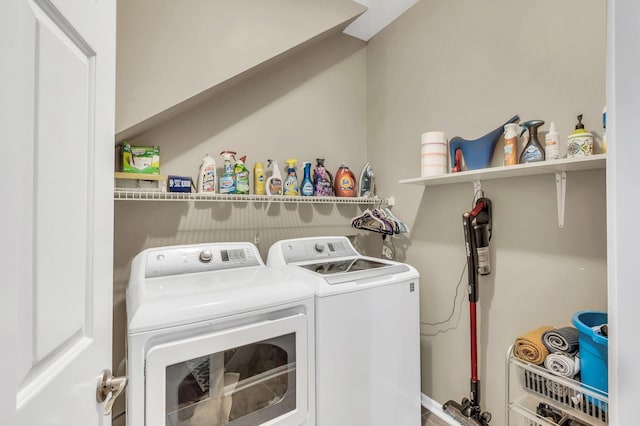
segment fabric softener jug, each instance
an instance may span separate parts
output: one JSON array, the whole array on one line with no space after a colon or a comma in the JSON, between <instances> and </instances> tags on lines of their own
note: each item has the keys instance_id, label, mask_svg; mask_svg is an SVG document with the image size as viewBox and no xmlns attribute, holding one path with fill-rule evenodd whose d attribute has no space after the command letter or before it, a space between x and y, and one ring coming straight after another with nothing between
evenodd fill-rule
<instances>
[{"instance_id":1,"label":"fabric softener jug","mask_svg":"<svg viewBox=\"0 0 640 426\"><path fill-rule=\"evenodd\" d=\"M318 157L316 167L313 174L313 179L314 195L319 196L333 196L333 179L331 174L324 166L324 159Z\"/></svg>"},{"instance_id":2,"label":"fabric softener jug","mask_svg":"<svg viewBox=\"0 0 640 426\"><path fill-rule=\"evenodd\" d=\"M342 164L336 173L334 184L335 195L339 197L354 197L356 194L356 180L354 175L346 165Z\"/></svg>"}]
</instances>

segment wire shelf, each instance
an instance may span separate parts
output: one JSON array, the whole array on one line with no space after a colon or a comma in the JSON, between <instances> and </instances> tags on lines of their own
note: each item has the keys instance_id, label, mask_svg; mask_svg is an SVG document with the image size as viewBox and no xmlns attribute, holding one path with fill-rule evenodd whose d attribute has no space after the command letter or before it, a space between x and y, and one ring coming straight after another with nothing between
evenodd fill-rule
<instances>
[{"instance_id":1,"label":"wire shelf","mask_svg":"<svg viewBox=\"0 0 640 426\"><path fill-rule=\"evenodd\" d=\"M534 395L544 402L560 410L569 418L574 418L587 423L576 423L574 424L607 425L609 420L608 412L608 394L575 380L555 375L548 370L539 366L528 363L514 356L511 347L508 354L508 368L510 367L515 370L508 373L507 379L512 372L519 382L521 388L525 390L528 395ZM511 401L509 396L509 408L519 412L532 411L516 400ZM541 425L557 423L540 422ZM565 424L561 422L556 424Z\"/></svg>"},{"instance_id":2,"label":"wire shelf","mask_svg":"<svg viewBox=\"0 0 640 426\"><path fill-rule=\"evenodd\" d=\"M269 195L241 194L207 194L153 191L123 190L114 190L114 200L135 201L188 201L211 202L248 202L271 203L317 204L348 204L385 206L389 203L387 199L378 197L338 197L316 196L289 196L279 195L273 196Z\"/></svg>"}]
</instances>

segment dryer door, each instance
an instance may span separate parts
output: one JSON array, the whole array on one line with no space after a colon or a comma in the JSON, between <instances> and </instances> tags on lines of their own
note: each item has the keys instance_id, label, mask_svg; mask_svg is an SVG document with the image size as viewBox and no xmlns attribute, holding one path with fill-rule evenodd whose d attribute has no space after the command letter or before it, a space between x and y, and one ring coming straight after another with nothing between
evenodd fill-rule
<instances>
[{"instance_id":1,"label":"dryer door","mask_svg":"<svg viewBox=\"0 0 640 426\"><path fill-rule=\"evenodd\" d=\"M307 400L307 317L301 313L284 318L263 321L159 345L153 347L147 352L145 394L146 426L204 426L235 425L250 426L261 425L296 426L304 423L308 413Z\"/></svg>"}]
</instances>

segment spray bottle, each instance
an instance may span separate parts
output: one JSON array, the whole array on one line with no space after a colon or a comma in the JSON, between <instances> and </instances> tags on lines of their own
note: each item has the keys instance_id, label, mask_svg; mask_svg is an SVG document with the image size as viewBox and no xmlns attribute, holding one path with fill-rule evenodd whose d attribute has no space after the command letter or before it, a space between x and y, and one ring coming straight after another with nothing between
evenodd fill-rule
<instances>
[{"instance_id":1,"label":"spray bottle","mask_svg":"<svg viewBox=\"0 0 640 426\"><path fill-rule=\"evenodd\" d=\"M224 151L219 154L223 157L224 162L223 169L223 173L220 179L220 194L234 194L236 190L236 185L234 167L232 161L235 161L236 152L230 151Z\"/></svg>"},{"instance_id":2,"label":"spray bottle","mask_svg":"<svg viewBox=\"0 0 640 426\"><path fill-rule=\"evenodd\" d=\"M249 184L249 172L244 163L246 160L246 156L244 156L239 158L236 162L234 166L235 179L236 183L236 194L249 194L250 187Z\"/></svg>"},{"instance_id":3,"label":"spray bottle","mask_svg":"<svg viewBox=\"0 0 640 426\"><path fill-rule=\"evenodd\" d=\"M298 180L296 170L295 168L297 163L297 159L286 159L287 167L287 175L284 181L284 196L299 196L299 191Z\"/></svg>"},{"instance_id":4,"label":"spray bottle","mask_svg":"<svg viewBox=\"0 0 640 426\"><path fill-rule=\"evenodd\" d=\"M540 143L538 139L538 128L544 124L544 120L530 120L520 125L523 129L520 135L521 136L526 132L528 132L528 141L523 150L520 156L519 163L531 163L545 160L545 154L543 146Z\"/></svg>"},{"instance_id":5,"label":"spray bottle","mask_svg":"<svg viewBox=\"0 0 640 426\"><path fill-rule=\"evenodd\" d=\"M207 153L203 159L200 168L197 183L198 181L197 193L216 193L216 164L214 158Z\"/></svg>"},{"instance_id":6,"label":"spray bottle","mask_svg":"<svg viewBox=\"0 0 640 426\"><path fill-rule=\"evenodd\" d=\"M312 196L314 193L314 188L313 184L311 180L311 162L303 162L304 171L304 175L300 189L301 195L306 196Z\"/></svg>"},{"instance_id":7,"label":"spray bottle","mask_svg":"<svg viewBox=\"0 0 640 426\"><path fill-rule=\"evenodd\" d=\"M264 167L262 162L255 162L253 171L254 175L254 194L259 195L266 195L265 184L265 174Z\"/></svg>"},{"instance_id":8,"label":"spray bottle","mask_svg":"<svg viewBox=\"0 0 640 426\"><path fill-rule=\"evenodd\" d=\"M324 167L324 163L325 159L321 158L316 158L317 164L313 174L314 195L319 196L333 196L333 178L330 172Z\"/></svg>"},{"instance_id":9,"label":"spray bottle","mask_svg":"<svg viewBox=\"0 0 640 426\"><path fill-rule=\"evenodd\" d=\"M283 183L279 167L277 162L270 159L267 159L268 167L271 167L273 164L273 172L271 177L266 180L266 190L268 195L282 195L283 187Z\"/></svg>"}]
</instances>

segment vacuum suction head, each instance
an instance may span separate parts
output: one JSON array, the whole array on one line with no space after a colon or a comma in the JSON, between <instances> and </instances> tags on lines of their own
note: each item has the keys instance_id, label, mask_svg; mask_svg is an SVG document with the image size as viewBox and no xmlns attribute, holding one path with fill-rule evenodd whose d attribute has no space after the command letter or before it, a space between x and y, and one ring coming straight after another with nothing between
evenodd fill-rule
<instances>
[{"instance_id":1,"label":"vacuum suction head","mask_svg":"<svg viewBox=\"0 0 640 426\"><path fill-rule=\"evenodd\" d=\"M491 418L491 414L487 412L480 412L480 408L477 406L473 406L468 399L464 398L460 404L452 400L451 400L443 404L443 411L449 415L463 426L488 426Z\"/></svg>"}]
</instances>

